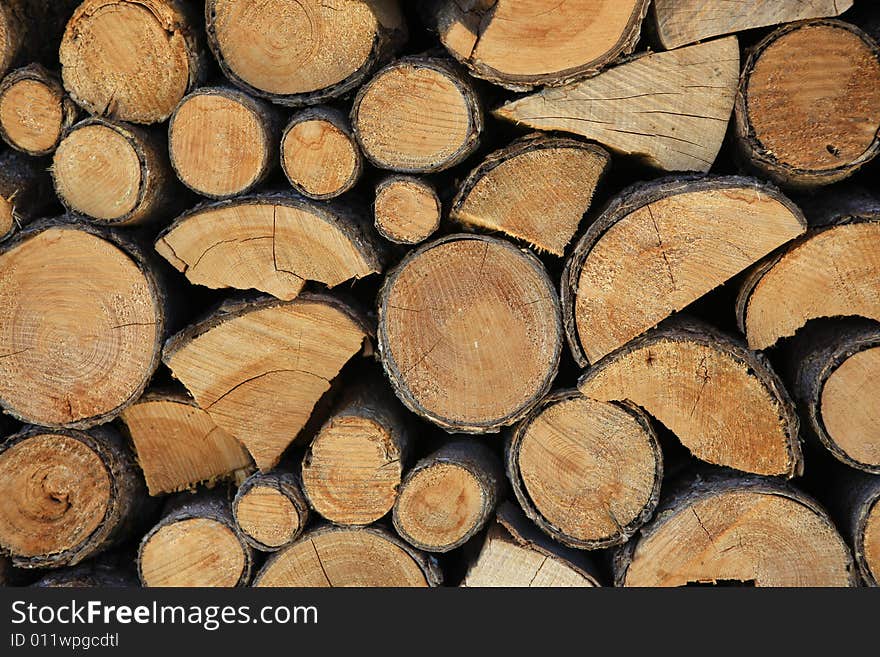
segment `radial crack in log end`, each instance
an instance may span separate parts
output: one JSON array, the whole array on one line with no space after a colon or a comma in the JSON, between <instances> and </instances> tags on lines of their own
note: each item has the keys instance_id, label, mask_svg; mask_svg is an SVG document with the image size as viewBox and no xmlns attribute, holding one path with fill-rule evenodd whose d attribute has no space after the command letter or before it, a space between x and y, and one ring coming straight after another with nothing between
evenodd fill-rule
<instances>
[{"instance_id":1,"label":"radial crack in log end","mask_svg":"<svg viewBox=\"0 0 880 657\"><path fill-rule=\"evenodd\" d=\"M295 196L248 197L201 205L181 216L157 238L155 249L193 283L212 288L256 289L286 300L296 297L309 279L331 287L381 271L384 254L361 220L341 208L313 203Z\"/></svg>"},{"instance_id":2,"label":"radial crack in log end","mask_svg":"<svg viewBox=\"0 0 880 657\"><path fill-rule=\"evenodd\" d=\"M329 388L330 382L349 359L361 350L368 333L364 323L351 309L331 297L322 295L304 295L290 302L268 300L230 305L206 320L171 338L165 346L164 361L216 424L240 440L248 450L261 470L272 468L309 418L315 404Z\"/></svg>"},{"instance_id":3,"label":"radial crack in log end","mask_svg":"<svg viewBox=\"0 0 880 657\"><path fill-rule=\"evenodd\" d=\"M151 495L175 492L194 487L201 482L214 483L217 479L239 475L252 466L249 455L237 439L216 425L208 413L197 406L193 400L182 394L156 392L148 393L122 413L121 417L135 446L138 462L142 469Z\"/></svg>"},{"instance_id":4,"label":"radial crack in log end","mask_svg":"<svg viewBox=\"0 0 880 657\"><path fill-rule=\"evenodd\" d=\"M638 537L615 555L615 579L618 586L679 586L730 583L767 587L856 586L855 568L848 548L826 512L813 500L790 485L775 480L752 476L715 476L679 483L679 488L666 494L654 519L642 529Z\"/></svg>"},{"instance_id":5,"label":"radial crack in log end","mask_svg":"<svg viewBox=\"0 0 880 657\"><path fill-rule=\"evenodd\" d=\"M880 219L855 217L844 224L814 229L779 253L768 258L754 267L744 281L737 302L738 323L752 349L767 349L782 338L792 336L810 320L824 317L857 316L880 321L880 259L876 245L880 239Z\"/></svg>"},{"instance_id":6,"label":"radial crack in log end","mask_svg":"<svg viewBox=\"0 0 880 657\"><path fill-rule=\"evenodd\" d=\"M701 323L680 321L668 324L635 340L605 357L587 371L578 384L583 395L600 400L628 400L644 409L670 429L696 457L708 462L758 474L792 477L800 474L803 468L798 432L799 424L791 402L779 379L762 357L749 351L737 341Z\"/></svg>"},{"instance_id":7,"label":"radial crack in log end","mask_svg":"<svg viewBox=\"0 0 880 657\"><path fill-rule=\"evenodd\" d=\"M578 364L585 365L603 357L738 274L780 246L806 232L806 222L800 210L773 187L747 177L683 178L677 177L656 182L635 184L614 198L580 238L567 263L562 282L562 303L569 343Z\"/></svg>"},{"instance_id":8,"label":"radial crack in log end","mask_svg":"<svg viewBox=\"0 0 880 657\"><path fill-rule=\"evenodd\" d=\"M735 37L728 37L668 52L650 53L607 70L592 78L555 88L549 88L510 102L494 111L498 117L537 129L566 131L593 139L615 151L644 158L651 165L664 170L708 172L720 149L732 111L739 73L739 48Z\"/></svg>"},{"instance_id":9,"label":"radial crack in log end","mask_svg":"<svg viewBox=\"0 0 880 657\"><path fill-rule=\"evenodd\" d=\"M546 137L534 135L518 140L505 148L491 154L471 172L462 184L452 205L449 217L467 226L499 231L561 257L590 205L595 190L610 162L610 156L600 147L572 139Z\"/></svg>"},{"instance_id":10,"label":"radial crack in log end","mask_svg":"<svg viewBox=\"0 0 880 657\"><path fill-rule=\"evenodd\" d=\"M638 41L641 24L650 3L646 0L563 0L555 2L515 2L492 0L463 3L459 0L439 0L434 7L433 22L445 47L457 59L467 66L473 75L511 89L520 90L540 85L558 85L577 78L593 74L623 54L630 54Z\"/></svg>"},{"instance_id":11,"label":"radial crack in log end","mask_svg":"<svg viewBox=\"0 0 880 657\"><path fill-rule=\"evenodd\" d=\"M776 0L741 0L737 2L726 0L654 0L652 7L652 19L659 41L665 49L672 49L709 38L741 31L807 19L840 15L854 5L852 0L811 0L807 2L780 2Z\"/></svg>"},{"instance_id":12,"label":"radial crack in log end","mask_svg":"<svg viewBox=\"0 0 880 657\"><path fill-rule=\"evenodd\" d=\"M406 544L392 533L380 527L346 528L324 525L311 530L296 542L271 556L255 578L254 587L419 587L436 586L441 583L442 575L434 560Z\"/></svg>"}]
</instances>

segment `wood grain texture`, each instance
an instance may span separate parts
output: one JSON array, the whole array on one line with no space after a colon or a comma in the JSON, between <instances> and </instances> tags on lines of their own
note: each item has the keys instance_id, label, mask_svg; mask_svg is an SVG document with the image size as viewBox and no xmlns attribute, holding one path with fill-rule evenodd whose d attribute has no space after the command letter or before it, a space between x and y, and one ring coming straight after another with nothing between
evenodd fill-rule
<instances>
[{"instance_id":1,"label":"wood grain texture","mask_svg":"<svg viewBox=\"0 0 880 657\"><path fill-rule=\"evenodd\" d=\"M853 0L798 0L793 2L774 0L740 0L734 3L727 0L653 0L651 18L659 41L664 49L672 49L709 38L757 28L815 18L838 16L853 6Z\"/></svg>"},{"instance_id":2,"label":"wood grain texture","mask_svg":"<svg viewBox=\"0 0 880 657\"><path fill-rule=\"evenodd\" d=\"M858 28L843 21L824 19L784 26L770 34L755 47L744 67L736 102L736 142L742 158L761 174L787 186L806 188L835 183L851 175L880 152L878 133L880 125L880 47L874 39Z\"/></svg>"},{"instance_id":3,"label":"wood grain texture","mask_svg":"<svg viewBox=\"0 0 880 657\"><path fill-rule=\"evenodd\" d=\"M363 216L347 207L315 203L292 194L269 194L243 197L196 206L179 217L156 238L155 250L195 284L213 288L255 289L285 300L294 299L310 279L331 287L381 271L385 255Z\"/></svg>"},{"instance_id":4,"label":"wood grain texture","mask_svg":"<svg viewBox=\"0 0 880 657\"><path fill-rule=\"evenodd\" d=\"M646 0L564 0L551 6L541 0L441 0L432 7L432 21L444 46L476 76L511 89L521 90L540 85L556 85L593 74L620 56L631 53L639 39L641 24L650 3Z\"/></svg>"},{"instance_id":5,"label":"wood grain texture","mask_svg":"<svg viewBox=\"0 0 880 657\"><path fill-rule=\"evenodd\" d=\"M269 0L257 3L234 0L206 0L205 19L209 45L222 71L234 84L253 96L268 98L275 103L295 107L320 103L348 94L358 87L375 69L388 61L407 38L407 29L397 0Z\"/></svg>"},{"instance_id":6,"label":"wood grain texture","mask_svg":"<svg viewBox=\"0 0 880 657\"><path fill-rule=\"evenodd\" d=\"M628 403L604 402L591 399L574 390L565 390L549 394L509 435L505 452L507 472L517 500L529 518L552 538L567 546L580 549L597 549L620 544L628 540L652 514L658 502L663 471L662 453L649 417L644 412Z\"/></svg>"},{"instance_id":7,"label":"wood grain texture","mask_svg":"<svg viewBox=\"0 0 880 657\"><path fill-rule=\"evenodd\" d=\"M500 232L561 257L591 204L595 190L610 164L610 156L600 147L572 139L546 136L535 134L517 140L506 147L487 156L463 181L452 204L449 218L469 227Z\"/></svg>"},{"instance_id":8,"label":"wood grain texture","mask_svg":"<svg viewBox=\"0 0 880 657\"><path fill-rule=\"evenodd\" d=\"M696 457L708 462L758 474L792 477L802 474L803 464L798 434L799 422L792 403L781 381L761 354L751 352L739 341L701 322L679 319L634 340L596 363L580 379L578 386L583 395L603 401L628 400L644 409L671 430Z\"/></svg>"},{"instance_id":9,"label":"wood grain texture","mask_svg":"<svg viewBox=\"0 0 880 657\"><path fill-rule=\"evenodd\" d=\"M613 198L580 238L566 263L561 291L568 342L578 364L584 366L601 358L743 271L780 246L805 232L807 223L798 207L774 188L752 177L675 178L632 185Z\"/></svg>"},{"instance_id":10,"label":"wood grain texture","mask_svg":"<svg viewBox=\"0 0 880 657\"><path fill-rule=\"evenodd\" d=\"M347 305L328 295L308 294L288 302L271 299L228 303L211 316L170 338L163 350L163 361L216 423L241 441L263 472L272 468L309 418L313 408L344 364L361 350L369 336L365 321Z\"/></svg>"},{"instance_id":11,"label":"wood grain texture","mask_svg":"<svg viewBox=\"0 0 880 657\"><path fill-rule=\"evenodd\" d=\"M31 64L7 73L0 84L0 137L13 148L33 156L46 155L54 151L64 132L75 122L78 109L66 94L57 75L38 64Z\"/></svg>"},{"instance_id":12,"label":"wood grain texture","mask_svg":"<svg viewBox=\"0 0 880 657\"><path fill-rule=\"evenodd\" d=\"M232 508L236 524L245 541L258 550L266 552L276 551L290 544L299 537L309 521L310 513L308 503L302 491L301 480L293 471L275 470L267 473L254 473L238 488Z\"/></svg>"},{"instance_id":13,"label":"wood grain texture","mask_svg":"<svg viewBox=\"0 0 880 657\"><path fill-rule=\"evenodd\" d=\"M385 370L398 396L408 408L448 431L476 433L493 432L521 418L548 390L556 372L562 348L562 326L556 292L540 262L529 253L497 238L474 235L454 234L429 243L410 253L386 278L379 300L378 344Z\"/></svg>"},{"instance_id":14,"label":"wood grain texture","mask_svg":"<svg viewBox=\"0 0 880 657\"><path fill-rule=\"evenodd\" d=\"M51 179L42 162L23 153L10 150L0 154L0 243L8 239L32 221L41 217L52 207L53 199Z\"/></svg>"},{"instance_id":15,"label":"wood grain texture","mask_svg":"<svg viewBox=\"0 0 880 657\"><path fill-rule=\"evenodd\" d=\"M607 70L594 77L557 88L549 88L506 103L493 112L497 117L536 129L562 131L582 135L620 153L635 156L660 170L708 172L720 150L732 111L739 73L739 48L735 37L727 37L672 51L646 54Z\"/></svg>"},{"instance_id":16,"label":"wood grain texture","mask_svg":"<svg viewBox=\"0 0 880 657\"><path fill-rule=\"evenodd\" d=\"M856 575L852 555L827 514L817 502L791 486L774 479L720 475L680 484L680 488L669 492L659 508L655 520L645 527L636 541L631 542L615 556L615 581L618 586L675 586L728 583L750 586L784 587L789 586L856 586Z\"/></svg>"},{"instance_id":17,"label":"wood grain texture","mask_svg":"<svg viewBox=\"0 0 880 657\"><path fill-rule=\"evenodd\" d=\"M385 178L377 185L373 208L375 229L386 239L397 244L413 245L422 242L428 238L439 228L442 214L442 205L435 188L431 183L418 177L395 174Z\"/></svg>"},{"instance_id":18,"label":"wood grain texture","mask_svg":"<svg viewBox=\"0 0 880 657\"><path fill-rule=\"evenodd\" d=\"M841 316L858 316L880 321L880 256L874 246L880 238L880 219L869 217L846 218L844 223L812 229L807 234L791 243L781 252L767 258L754 267L743 281L737 301L737 321L751 349L767 349L782 338L792 336L811 319Z\"/></svg>"}]
</instances>

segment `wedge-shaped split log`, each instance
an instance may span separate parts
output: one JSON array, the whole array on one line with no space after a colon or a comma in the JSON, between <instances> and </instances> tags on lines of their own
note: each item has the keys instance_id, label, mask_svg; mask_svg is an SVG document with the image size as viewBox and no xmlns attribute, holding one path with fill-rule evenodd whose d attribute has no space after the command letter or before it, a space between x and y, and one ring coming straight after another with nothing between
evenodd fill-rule
<instances>
[{"instance_id":1,"label":"wedge-shaped split log","mask_svg":"<svg viewBox=\"0 0 880 657\"><path fill-rule=\"evenodd\" d=\"M548 137L536 134L518 140L503 149L490 154L463 182L452 205L450 218L466 226L501 232L561 257L590 205L597 186L610 163L610 156L600 147L569 138Z\"/></svg>"},{"instance_id":2,"label":"wedge-shaped split log","mask_svg":"<svg viewBox=\"0 0 880 657\"><path fill-rule=\"evenodd\" d=\"M811 327L794 343L790 356L794 379L792 391L811 436L815 438L837 458L848 465L875 474L880 474L880 363L880 324L866 320L850 319Z\"/></svg>"},{"instance_id":3,"label":"wedge-shaped split log","mask_svg":"<svg viewBox=\"0 0 880 657\"><path fill-rule=\"evenodd\" d=\"M763 175L783 184L796 187L813 187L833 183L848 177L880 152L880 46L872 37L853 25L842 21L827 19L783 26L769 35L755 47L744 67L736 102L736 142L744 159Z\"/></svg>"},{"instance_id":4,"label":"wedge-shaped split log","mask_svg":"<svg viewBox=\"0 0 880 657\"><path fill-rule=\"evenodd\" d=\"M592 78L555 88L549 88L510 102L495 110L496 116L531 128L569 132L595 140L615 151L639 157L658 168L670 171L709 171L721 147L733 107L739 76L739 48L735 37L728 37L672 51L648 54L607 70Z\"/></svg>"},{"instance_id":5,"label":"wedge-shaped split log","mask_svg":"<svg viewBox=\"0 0 880 657\"><path fill-rule=\"evenodd\" d=\"M121 437L109 427L101 427L88 432L64 429L53 430L31 427L7 439L0 446L0 495L4 501L0 508L0 550L11 556L15 567L40 568L74 565L129 537L146 498L144 486L133 457Z\"/></svg>"},{"instance_id":6,"label":"wedge-shaped split log","mask_svg":"<svg viewBox=\"0 0 880 657\"><path fill-rule=\"evenodd\" d=\"M270 557L255 578L254 586L261 587L419 587L438 586L442 579L442 573L433 559L414 549L392 533L380 527L344 528L325 525L312 529L295 543Z\"/></svg>"},{"instance_id":7,"label":"wedge-shaped split log","mask_svg":"<svg viewBox=\"0 0 880 657\"><path fill-rule=\"evenodd\" d=\"M613 199L580 239L568 260L562 280L562 302L568 340L577 362L583 366L610 353L760 260L772 251L806 231L806 221L798 208L774 188L747 177L721 177L693 179L672 179L632 186Z\"/></svg>"},{"instance_id":8,"label":"wedge-shaped split log","mask_svg":"<svg viewBox=\"0 0 880 657\"><path fill-rule=\"evenodd\" d=\"M290 195L248 197L200 205L181 216L157 238L155 249L193 283L211 288L256 289L288 301L298 295L307 281L316 281L333 288L346 280L359 278L382 271L383 254L380 246L360 218L341 208L312 202Z\"/></svg>"},{"instance_id":9,"label":"wedge-shaped split log","mask_svg":"<svg viewBox=\"0 0 880 657\"><path fill-rule=\"evenodd\" d=\"M237 532L228 502L222 494L204 492L195 497L187 493L181 493L179 497L171 500L164 516L143 538L140 544L137 561L139 576L143 587L230 587L246 585L250 578L253 560L253 551Z\"/></svg>"},{"instance_id":10,"label":"wedge-shaped split log","mask_svg":"<svg viewBox=\"0 0 880 657\"><path fill-rule=\"evenodd\" d=\"M799 425L792 403L781 382L762 355L751 352L738 342L703 323L678 320L635 340L601 360L583 375L578 386L583 395L602 401L627 400L641 407L669 428L696 457L707 462L757 474L791 477L801 474L803 467L798 432Z\"/></svg>"},{"instance_id":11,"label":"wedge-shaped split log","mask_svg":"<svg viewBox=\"0 0 880 657\"><path fill-rule=\"evenodd\" d=\"M140 396L156 369L165 332L166 297L145 254L116 235L86 225L50 220L37 223L4 244L0 257L0 385L0 403L7 412L23 421L44 426L84 428L108 421Z\"/></svg>"},{"instance_id":12,"label":"wedge-shaped split log","mask_svg":"<svg viewBox=\"0 0 880 657\"><path fill-rule=\"evenodd\" d=\"M207 319L172 337L165 345L163 360L218 426L229 432L244 444L262 471L272 468L309 418L314 406L345 363L361 350L369 335L365 323L351 308L329 295L306 294L292 301L265 300L227 304Z\"/></svg>"},{"instance_id":13,"label":"wedge-shaped split log","mask_svg":"<svg viewBox=\"0 0 880 657\"><path fill-rule=\"evenodd\" d=\"M378 342L384 368L399 398L411 410L451 432L491 433L520 419L548 391L557 370L562 344L562 325L556 292L542 264L532 255L501 239L477 235L453 234L427 244L411 253L387 276L380 295Z\"/></svg>"},{"instance_id":14,"label":"wedge-shaped split log","mask_svg":"<svg viewBox=\"0 0 880 657\"><path fill-rule=\"evenodd\" d=\"M737 316L739 325L752 349L767 349L782 338L792 336L810 320L824 317L857 316L880 321L880 251L876 248L880 240L880 218L855 217L843 224L813 229L779 253L770 257L752 269L742 285L737 301Z\"/></svg>"},{"instance_id":15,"label":"wedge-shaped split log","mask_svg":"<svg viewBox=\"0 0 880 657\"><path fill-rule=\"evenodd\" d=\"M734 585L768 587L843 587L856 585L855 567L848 548L825 511L812 499L791 486L775 480L757 477L714 476L685 484L662 502L653 521L642 529L638 538L625 546L615 557L615 579L617 585L642 587L704 585Z\"/></svg>"},{"instance_id":16,"label":"wedge-shaped split log","mask_svg":"<svg viewBox=\"0 0 880 657\"><path fill-rule=\"evenodd\" d=\"M595 566L586 554L563 546L549 539L530 523L518 508L506 501L499 509L494 523L490 526L479 554L469 568L461 586L473 588L480 587L600 587Z\"/></svg>"},{"instance_id":17,"label":"wedge-shaped split log","mask_svg":"<svg viewBox=\"0 0 880 657\"><path fill-rule=\"evenodd\" d=\"M174 492L194 487L203 482L212 483L219 479L244 474L251 465L251 460L247 452L237 439L216 425L210 415L198 407L191 398L181 393L154 391L145 394L135 403L124 410L120 417L133 443L139 464L144 473L150 496Z\"/></svg>"},{"instance_id":18,"label":"wedge-shaped split log","mask_svg":"<svg viewBox=\"0 0 880 657\"><path fill-rule=\"evenodd\" d=\"M540 85L557 85L572 79L593 74L621 55L630 53L638 42L641 24L649 5L648 0L567 0L552 6L532 0L439 0L433 10L433 20L443 45L476 76L512 89L522 89Z\"/></svg>"},{"instance_id":19,"label":"wedge-shaped split log","mask_svg":"<svg viewBox=\"0 0 880 657\"><path fill-rule=\"evenodd\" d=\"M806 2L781 2L777 0L740 0L734 3L727 0L654 0L651 14L655 32L664 49L671 49L713 37L763 27L821 17L837 16L853 6L853 0L810 0Z\"/></svg>"},{"instance_id":20,"label":"wedge-shaped split log","mask_svg":"<svg viewBox=\"0 0 880 657\"><path fill-rule=\"evenodd\" d=\"M514 429L507 444L506 452L507 472L517 499L529 518L552 538L573 548L596 549L624 543L651 516L658 502L663 471L661 450L649 418L644 412L628 403L595 401L572 389L551 394Z\"/></svg>"}]
</instances>

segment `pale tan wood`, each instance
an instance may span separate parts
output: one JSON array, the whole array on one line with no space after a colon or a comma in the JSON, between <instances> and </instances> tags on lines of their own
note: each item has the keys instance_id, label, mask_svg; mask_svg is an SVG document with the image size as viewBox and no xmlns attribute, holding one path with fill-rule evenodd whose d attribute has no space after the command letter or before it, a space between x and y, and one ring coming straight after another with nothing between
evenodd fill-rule
<instances>
[{"instance_id":1,"label":"pale tan wood","mask_svg":"<svg viewBox=\"0 0 880 657\"><path fill-rule=\"evenodd\" d=\"M272 556L256 576L254 586L261 587L424 587L437 585L441 575L435 564L388 532L377 528L341 528L326 526L310 531L297 542Z\"/></svg>"},{"instance_id":2,"label":"pale tan wood","mask_svg":"<svg viewBox=\"0 0 880 657\"><path fill-rule=\"evenodd\" d=\"M798 423L792 403L778 378L766 362L732 339L712 330L706 325L693 323L667 326L639 338L601 360L580 379L579 388L584 395L603 401L628 400L642 407L671 430L696 457L708 462L759 474L791 477L800 474L803 468L798 437Z\"/></svg>"},{"instance_id":3,"label":"pale tan wood","mask_svg":"<svg viewBox=\"0 0 880 657\"><path fill-rule=\"evenodd\" d=\"M6 143L16 149L31 155L44 155L53 151L60 140L63 132L72 125L76 117L76 107L66 95L57 76L36 64L14 70L4 77L0 87L0 134Z\"/></svg>"},{"instance_id":4,"label":"pale tan wood","mask_svg":"<svg viewBox=\"0 0 880 657\"><path fill-rule=\"evenodd\" d=\"M751 178L727 177L695 180L672 180L638 185L623 191L588 229L575 248L563 276L563 301L569 337L579 364L594 362L709 292L806 230L806 221L798 208L775 189Z\"/></svg>"},{"instance_id":5,"label":"pale tan wood","mask_svg":"<svg viewBox=\"0 0 880 657\"><path fill-rule=\"evenodd\" d=\"M550 88L504 104L494 112L497 117L536 129L565 131L593 139L615 151L640 157L653 166L664 170L708 172L720 149L731 114L739 75L739 47L735 37L727 37L672 51L648 54L607 70L592 78L555 88Z\"/></svg>"},{"instance_id":6,"label":"pale tan wood","mask_svg":"<svg viewBox=\"0 0 880 657\"><path fill-rule=\"evenodd\" d=\"M141 566L144 585L150 587L228 587L236 584L245 565L245 558L238 540L230 528L212 519L204 518L188 518L163 527L148 540L142 549Z\"/></svg>"},{"instance_id":7,"label":"pale tan wood","mask_svg":"<svg viewBox=\"0 0 880 657\"><path fill-rule=\"evenodd\" d=\"M378 167L407 173L426 173L446 169L462 161L476 149L483 124L482 110L472 84L445 60L413 57L398 60L378 72L358 91L351 113L352 128L365 156Z\"/></svg>"},{"instance_id":8,"label":"pale tan wood","mask_svg":"<svg viewBox=\"0 0 880 657\"><path fill-rule=\"evenodd\" d=\"M302 528L299 514L290 499L281 492L268 486L256 486L240 499L236 508L236 520L244 533L259 542L271 547L278 547L290 541L290 537L298 535Z\"/></svg>"},{"instance_id":9,"label":"pale tan wood","mask_svg":"<svg viewBox=\"0 0 880 657\"><path fill-rule=\"evenodd\" d=\"M0 401L7 412L28 422L45 426L90 426L110 419L140 395L155 370L164 330L164 313L158 285L138 256L82 226L50 223L36 226L7 243L0 260L0 339L4 357L0 359Z\"/></svg>"},{"instance_id":10,"label":"pale tan wood","mask_svg":"<svg viewBox=\"0 0 880 657\"><path fill-rule=\"evenodd\" d=\"M139 465L143 471L150 495L175 492L193 487L202 482L212 483L221 478L242 476L251 465L251 460L246 450L234 437L214 423L209 414L184 395L153 392L147 394L123 411L120 418L126 427L136 450Z\"/></svg>"},{"instance_id":11,"label":"pale tan wood","mask_svg":"<svg viewBox=\"0 0 880 657\"><path fill-rule=\"evenodd\" d=\"M429 182L412 176L395 175L385 179L377 186L374 204L374 223L378 232L389 241L402 244L416 244L427 239L439 228L441 218L442 206L435 189Z\"/></svg>"},{"instance_id":12,"label":"pale tan wood","mask_svg":"<svg viewBox=\"0 0 880 657\"><path fill-rule=\"evenodd\" d=\"M520 511L507 502L500 507L496 522L490 526L478 555L470 565L461 586L474 588L479 587L596 587L600 585L583 554L564 547L548 539L526 520Z\"/></svg>"},{"instance_id":13,"label":"pale tan wood","mask_svg":"<svg viewBox=\"0 0 880 657\"><path fill-rule=\"evenodd\" d=\"M90 113L130 122L149 124L166 120L181 99L200 79L203 65L195 31L187 15L189 8L178 0L86 0L75 11L67 24L59 54L64 85L72 98Z\"/></svg>"},{"instance_id":14,"label":"pale tan wood","mask_svg":"<svg viewBox=\"0 0 880 657\"><path fill-rule=\"evenodd\" d=\"M0 155L0 242L7 240L32 221L43 217L53 206L55 202L51 179L45 168L45 162L15 150L8 150Z\"/></svg>"},{"instance_id":15,"label":"pale tan wood","mask_svg":"<svg viewBox=\"0 0 880 657\"><path fill-rule=\"evenodd\" d=\"M663 471L661 449L647 416L632 405L597 401L574 391L562 391L551 395L517 427L507 445L507 470L517 498L526 513L540 528L557 541L575 548L592 549L624 543L650 517L658 501Z\"/></svg>"},{"instance_id":16,"label":"pale tan wood","mask_svg":"<svg viewBox=\"0 0 880 657\"><path fill-rule=\"evenodd\" d=\"M610 156L600 147L571 139L531 135L491 154L471 172L462 184L452 205L450 218L467 226L501 232L561 257L590 205L596 188L610 163Z\"/></svg>"},{"instance_id":17,"label":"pale tan wood","mask_svg":"<svg viewBox=\"0 0 880 657\"><path fill-rule=\"evenodd\" d=\"M880 121L880 46L868 35L849 23L832 20L818 20L780 28L758 44L745 66L736 106L737 143L748 161L765 175L783 184L802 187L833 183L850 175L880 152L880 141L877 137Z\"/></svg>"},{"instance_id":18,"label":"pale tan wood","mask_svg":"<svg viewBox=\"0 0 880 657\"><path fill-rule=\"evenodd\" d=\"M861 463L880 467L880 369L880 347L875 347L854 354L838 366L826 380L821 395L821 415L824 426L837 445L851 458Z\"/></svg>"},{"instance_id":19,"label":"pale tan wood","mask_svg":"<svg viewBox=\"0 0 880 657\"><path fill-rule=\"evenodd\" d=\"M766 349L784 337L792 336L811 319L839 316L859 316L880 321L880 254L875 246L880 238L880 220L864 220L847 224L814 230L779 254L758 265L743 285L738 303L739 322L751 349Z\"/></svg>"},{"instance_id":20,"label":"pale tan wood","mask_svg":"<svg viewBox=\"0 0 880 657\"><path fill-rule=\"evenodd\" d=\"M376 65L388 59L406 34L406 26L397 0L266 0L262 2L244 2L237 0L207 0L205 7L208 39L216 58L227 77L249 93L270 98L279 103L294 106L317 103L342 95L356 88L372 72Z\"/></svg>"},{"instance_id":21,"label":"pale tan wood","mask_svg":"<svg viewBox=\"0 0 880 657\"><path fill-rule=\"evenodd\" d=\"M173 337L165 346L163 360L215 422L242 442L263 472L273 467L308 419L316 402L329 389L331 381L347 361L361 350L367 335L364 325L351 309L329 296L306 295L289 302L270 300L229 305L208 319Z\"/></svg>"},{"instance_id":22,"label":"pale tan wood","mask_svg":"<svg viewBox=\"0 0 880 657\"><path fill-rule=\"evenodd\" d=\"M875 502L868 514L865 526L863 542L863 552L865 562L875 581L880 581L880 505Z\"/></svg>"},{"instance_id":23,"label":"pale tan wood","mask_svg":"<svg viewBox=\"0 0 880 657\"><path fill-rule=\"evenodd\" d=\"M665 49L671 49L713 37L751 29L808 19L839 15L853 6L853 0L799 0L792 2L785 0L740 0L733 2L726 0L654 0L652 7L652 17L658 39Z\"/></svg>"},{"instance_id":24,"label":"pale tan wood","mask_svg":"<svg viewBox=\"0 0 880 657\"><path fill-rule=\"evenodd\" d=\"M549 388L560 358L562 328L556 293L542 265L533 256L498 238L459 234L433 241L412 253L386 278L379 304L379 346L385 369L399 397L408 407L449 431L487 432L517 421Z\"/></svg>"},{"instance_id":25,"label":"pale tan wood","mask_svg":"<svg viewBox=\"0 0 880 657\"><path fill-rule=\"evenodd\" d=\"M293 116L285 129L281 142L281 164L287 179L295 189L306 196L316 199L326 199L338 196L351 189L357 182L363 170L363 159L345 116L337 110L326 107L308 109Z\"/></svg>"},{"instance_id":26,"label":"pale tan wood","mask_svg":"<svg viewBox=\"0 0 880 657\"><path fill-rule=\"evenodd\" d=\"M543 0L442 0L437 3L435 23L441 40L448 50L477 76L510 88L519 89L544 84L557 84L593 73L622 54L629 54L638 42L640 26L649 4L647 0L564 0L551 6Z\"/></svg>"},{"instance_id":27,"label":"pale tan wood","mask_svg":"<svg viewBox=\"0 0 880 657\"><path fill-rule=\"evenodd\" d=\"M331 287L381 271L383 257L374 240L360 225L360 220L336 208L280 195L250 197L199 206L181 216L156 239L155 250L186 276L190 282L212 288L256 289L286 300L295 298L310 279Z\"/></svg>"},{"instance_id":28,"label":"pale tan wood","mask_svg":"<svg viewBox=\"0 0 880 657\"><path fill-rule=\"evenodd\" d=\"M645 528L634 546L625 569L617 574L619 584L627 586L680 586L699 583L736 582L765 587L798 586L853 586L855 582L852 556L826 513L813 501L799 493L768 480L748 480L742 484L728 483L717 490L696 488L677 503L658 515L653 523Z\"/></svg>"},{"instance_id":29,"label":"pale tan wood","mask_svg":"<svg viewBox=\"0 0 880 657\"><path fill-rule=\"evenodd\" d=\"M264 179L272 167L278 142L277 127L273 111L265 104L235 90L219 87L203 87L184 97L173 112L168 129L168 147L171 163L179 179L192 190L211 198L226 198L249 191Z\"/></svg>"}]
</instances>

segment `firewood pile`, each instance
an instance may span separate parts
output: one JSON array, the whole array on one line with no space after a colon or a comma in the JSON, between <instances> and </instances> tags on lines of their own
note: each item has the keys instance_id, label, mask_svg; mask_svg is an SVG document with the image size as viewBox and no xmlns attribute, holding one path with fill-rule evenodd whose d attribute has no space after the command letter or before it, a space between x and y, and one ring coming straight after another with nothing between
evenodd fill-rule
<instances>
[{"instance_id":1,"label":"firewood pile","mask_svg":"<svg viewBox=\"0 0 880 657\"><path fill-rule=\"evenodd\" d=\"M0 497L0 584L47 586L876 586L880 577L880 187L880 6L866 0L430 0L0 0Z\"/></svg>"}]
</instances>

